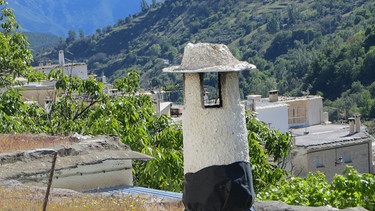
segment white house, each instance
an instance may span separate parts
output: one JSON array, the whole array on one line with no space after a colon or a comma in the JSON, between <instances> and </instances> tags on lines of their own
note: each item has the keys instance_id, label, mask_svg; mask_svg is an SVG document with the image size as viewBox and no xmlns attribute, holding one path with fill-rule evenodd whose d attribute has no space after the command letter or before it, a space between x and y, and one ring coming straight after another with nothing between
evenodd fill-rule
<instances>
[{"instance_id":1,"label":"white house","mask_svg":"<svg viewBox=\"0 0 375 211\"><path fill-rule=\"evenodd\" d=\"M247 109L258 113L258 119L263 122L267 123L272 128L280 130L282 132L287 132L289 128L306 127L319 124L328 122L328 116L323 110L323 106L322 97L310 95L306 96L298 97L292 97L278 96L278 90L270 90L268 98L263 98L259 95L249 95L245 104Z\"/></svg>"},{"instance_id":2,"label":"white house","mask_svg":"<svg viewBox=\"0 0 375 211\"><path fill-rule=\"evenodd\" d=\"M52 70L56 69L63 68L65 74L75 76L83 79L87 79L88 77L87 64L85 63L65 63L64 53L62 49L59 52L59 64L52 64L49 60L44 66L43 62L39 62L39 66L35 67L33 67L33 70L37 71L41 71L48 75Z\"/></svg>"},{"instance_id":3,"label":"white house","mask_svg":"<svg viewBox=\"0 0 375 211\"><path fill-rule=\"evenodd\" d=\"M269 125L270 128L276 129L283 133L288 132L289 127L288 126L288 104L284 103L270 103L268 99L263 99L262 100L261 95L248 95L247 98L246 105L246 109L257 112L257 118L261 121Z\"/></svg>"}]
</instances>

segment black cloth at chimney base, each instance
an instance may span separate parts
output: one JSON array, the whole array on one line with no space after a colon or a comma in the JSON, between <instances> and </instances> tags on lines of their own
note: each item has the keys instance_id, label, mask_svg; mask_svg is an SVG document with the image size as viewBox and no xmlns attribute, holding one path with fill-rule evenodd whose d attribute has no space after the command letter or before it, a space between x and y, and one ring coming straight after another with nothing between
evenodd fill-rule
<instances>
[{"instance_id":1,"label":"black cloth at chimney base","mask_svg":"<svg viewBox=\"0 0 375 211\"><path fill-rule=\"evenodd\" d=\"M228 165L217 165L204 168L194 173L189 173L185 174L185 183L183 195L183 202L185 207L185 211L248 211L253 210L252 207L255 197L252 181L252 175L250 165L248 162L236 162Z\"/></svg>"}]
</instances>

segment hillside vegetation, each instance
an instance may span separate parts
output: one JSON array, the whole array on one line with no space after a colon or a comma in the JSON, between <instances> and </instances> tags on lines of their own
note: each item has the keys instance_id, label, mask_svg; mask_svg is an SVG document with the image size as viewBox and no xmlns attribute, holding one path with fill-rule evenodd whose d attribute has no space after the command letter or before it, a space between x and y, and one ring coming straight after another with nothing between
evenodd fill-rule
<instances>
[{"instance_id":1,"label":"hillside vegetation","mask_svg":"<svg viewBox=\"0 0 375 211\"><path fill-rule=\"evenodd\" d=\"M374 98L375 94L374 74L375 42L375 5L373 1L359 0L355 1L343 0L301 0L297 1L245 0L236 1L232 0L166 0L162 3L152 4L144 8L142 12L119 20L115 25L97 30L95 34L77 39L67 39L46 56L37 56L37 59L57 59L57 50L62 49L73 53L69 59L87 62L91 71L99 75L103 74L112 79L123 76L131 69L141 70L141 88L159 88L170 89L181 83L181 75L162 73L162 68L174 64L180 64L184 46L189 42L207 42L227 44L238 59L247 61L256 65L259 69L243 72L241 76L241 97L251 94L261 94L265 97L270 89L278 89L282 95L300 96L306 89L312 94L324 95L332 119L346 118L357 111L366 119L375 118ZM345 113L345 117L338 115Z\"/></svg>"},{"instance_id":2,"label":"hillside vegetation","mask_svg":"<svg viewBox=\"0 0 375 211\"><path fill-rule=\"evenodd\" d=\"M57 36L49 34L42 33L28 32L23 32L24 35L28 37L28 40L30 44L30 48L32 49L32 53L34 54L38 52L42 52L51 50L52 49L59 44L61 38L60 38Z\"/></svg>"}]
</instances>

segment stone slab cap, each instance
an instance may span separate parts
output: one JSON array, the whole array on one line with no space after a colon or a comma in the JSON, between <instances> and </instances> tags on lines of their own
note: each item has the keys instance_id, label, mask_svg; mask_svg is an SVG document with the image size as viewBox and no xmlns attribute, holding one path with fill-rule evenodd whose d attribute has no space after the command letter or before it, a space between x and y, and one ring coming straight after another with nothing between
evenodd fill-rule
<instances>
[{"instance_id":1,"label":"stone slab cap","mask_svg":"<svg viewBox=\"0 0 375 211\"><path fill-rule=\"evenodd\" d=\"M229 72L240 71L248 69L255 69L256 66L247 62L240 61L234 57L227 46L223 44L201 43L194 44L188 43L184 49L184 54L182 60L181 65L177 66L173 66L163 69L164 72L196 73L203 72Z\"/></svg>"}]
</instances>

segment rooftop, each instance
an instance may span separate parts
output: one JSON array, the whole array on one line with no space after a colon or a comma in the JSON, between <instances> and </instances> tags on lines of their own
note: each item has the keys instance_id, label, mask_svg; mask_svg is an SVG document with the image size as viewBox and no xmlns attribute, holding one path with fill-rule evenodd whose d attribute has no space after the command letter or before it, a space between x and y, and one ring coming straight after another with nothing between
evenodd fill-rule
<instances>
[{"instance_id":1,"label":"rooftop","mask_svg":"<svg viewBox=\"0 0 375 211\"><path fill-rule=\"evenodd\" d=\"M370 137L366 131L365 133L365 128L361 126L361 131L353 134L349 134L349 125L345 124L329 124L325 125L317 125L313 126L294 129L291 130L292 135L295 137L295 145L305 147L316 146L320 145L327 144L341 143L345 141L355 141L366 140Z\"/></svg>"},{"instance_id":2,"label":"rooftop","mask_svg":"<svg viewBox=\"0 0 375 211\"><path fill-rule=\"evenodd\" d=\"M64 67L70 67L77 66L88 65L85 63L67 63L62 66L58 64L45 65L41 66L36 66L32 68L35 70L54 69Z\"/></svg>"},{"instance_id":3,"label":"rooftop","mask_svg":"<svg viewBox=\"0 0 375 211\"><path fill-rule=\"evenodd\" d=\"M307 95L309 96L294 97L282 96L278 96L278 101L274 102L270 102L269 98L257 98L255 97L255 103L257 106L257 108L262 107L273 107L286 106L286 103L290 102L303 101L313 100L322 98L321 96L313 95ZM253 95L255 96L257 95Z\"/></svg>"}]
</instances>

